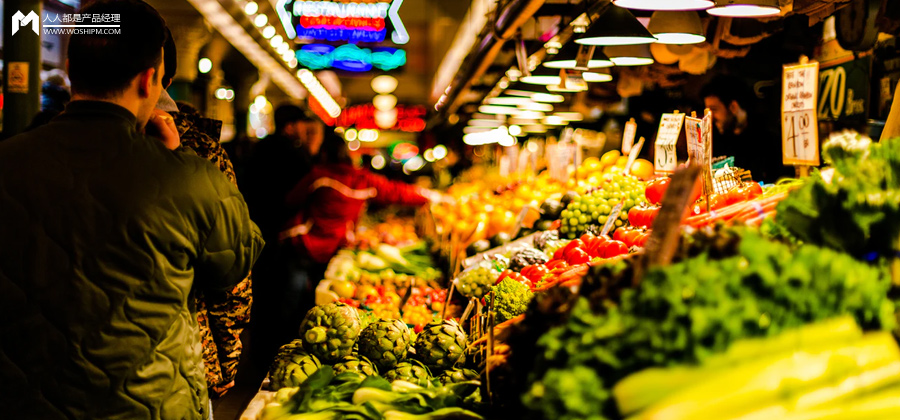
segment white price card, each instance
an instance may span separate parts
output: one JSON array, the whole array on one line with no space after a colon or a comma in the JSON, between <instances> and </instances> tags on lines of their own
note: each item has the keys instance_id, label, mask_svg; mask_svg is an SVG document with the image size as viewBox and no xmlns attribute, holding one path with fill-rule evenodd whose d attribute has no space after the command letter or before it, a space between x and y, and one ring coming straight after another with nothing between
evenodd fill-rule
<instances>
[{"instance_id":1,"label":"white price card","mask_svg":"<svg viewBox=\"0 0 900 420\"><path fill-rule=\"evenodd\" d=\"M622 148L622 155L628 155L633 147L636 134L636 123L633 118L626 123L623 135Z\"/></svg>"},{"instance_id":2,"label":"white price card","mask_svg":"<svg viewBox=\"0 0 900 420\"><path fill-rule=\"evenodd\" d=\"M816 112L818 88L818 62L814 62L806 64L784 66L783 81L782 126L783 162L787 165L799 165L818 166L820 162L818 138L818 125Z\"/></svg>"},{"instance_id":3,"label":"white price card","mask_svg":"<svg viewBox=\"0 0 900 420\"><path fill-rule=\"evenodd\" d=\"M677 167L676 145L684 122L685 114L679 113L663 114L660 123L655 144L655 151L654 166L656 174L668 174L673 173Z\"/></svg>"},{"instance_id":4,"label":"white price card","mask_svg":"<svg viewBox=\"0 0 900 420\"><path fill-rule=\"evenodd\" d=\"M711 112L707 109L703 118L685 117L685 129L690 163L701 166L701 174L704 185L704 191L707 191L712 181L711 171L711 145L712 141L711 134L711 127L712 117Z\"/></svg>"}]
</instances>

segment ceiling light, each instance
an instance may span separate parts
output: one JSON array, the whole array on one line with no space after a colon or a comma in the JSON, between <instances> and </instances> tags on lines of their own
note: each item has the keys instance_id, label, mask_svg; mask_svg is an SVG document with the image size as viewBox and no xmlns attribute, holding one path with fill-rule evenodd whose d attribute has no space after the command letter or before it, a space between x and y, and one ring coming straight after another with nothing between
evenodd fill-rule
<instances>
[{"instance_id":1,"label":"ceiling light","mask_svg":"<svg viewBox=\"0 0 900 420\"><path fill-rule=\"evenodd\" d=\"M380 154L378 154L373 157L371 161L371 165L374 169L379 170L384 168L386 163L386 159Z\"/></svg>"},{"instance_id":2,"label":"ceiling light","mask_svg":"<svg viewBox=\"0 0 900 420\"><path fill-rule=\"evenodd\" d=\"M358 131L358 140L362 142L373 142L377 140L379 136L379 131L374 129L363 129Z\"/></svg>"},{"instance_id":3,"label":"ceiling light","mask_svg":"<svg viewBox=\"0 0 900 420\"><path fill-rule=\"evenodd\" d=\"M522 76L521 81L528 84L547 85L559 85L561 82L560 71L544 67L542 67L532 72L530 76Z\"/></svg>"},{"instance_id":4,"label":"ceiling light","mask_svg":"<svg viewBox=\"0 0 900 420\"><path fill-rule=\"evenodd\" d=\"M593 46L585 46L574 43L570 43L560 50L558 54L551 59L543 63L543 66L552 68L577 69L577 64L576 60L581 49L589 49ZM595 50L583 69L592 68L596 68L611 67L613 64L602 52L595 48Z\"/></svg>"},{"instance_id":5,"label":"ceiling light","mask_svg":"<svg viewBox=\"0 0 900 420\"><path fill-rule=\"evenodd\" d=\"M279 35L275 35L270 41L270 45L274 48L278 48L283 42L283 38Z\"/></svg>"},{"instance_id":6,"label":"ceiling light","mask_svg":"<svg viewBox=\"0 0 900 420\"><path fill-rule=\"evenodd\" d=\"M583 72L582 77L585 82L608 82L614 79L607 70L606 72Z\"/></svg>"},{"instance_id":7,"label":"ceiling light","mask_svg":"<svg viewBox=\"0 0 900 420\"><path fill-rule=\"evenodd\" d=\"M480 113L500 115L514 115L523 112L518 109L514 107L497 105L482 105L477 109Z\"/></svg>"},{"instance_id":8,"label":"ceiling light","mask_svg":"<svg viewBox=\"0 0 900 420\"><path fill-rule=\"evenodd\" d=\"M268 16L264 14L260 14L255 17L254 22L255 26L259 28L265 26L268 21L267 17Z\"/></svg>"},{"instance_id":9,"label":"ceiling light","mask_svg":"<svg viewBox=\"0 0 900 420\"><path fill-rule=\"evenodd\" d=\"M710 15L730 17L767 17L780 15L781 11L777 4L777 0L718 0L716 7L706 10Z\"/></svg>"},{"instance_id":10,"label":"ceiling light","mask_svg":"<svg viewBox=\"0 0 900 420\"><path fill-rule=\"evenodd\" d=\"M557 126L562 125L566 125L567 122L561 118L557 116L552 115L543 119L542 122L545 125L553 125Z\"/></svg>"},{"instance_id":11,"label":"ceiling light","mask_svg":"<svg viewBox=\"0 0 900 420\"><path fill-rule=\"evenodd\" d=\"M522 134L522 130L520 126L516 125L510 125L508 129L509 134L513 136L517 136Z\"/></svg>"},{"instance_id":12,"label":"ceiling light","mask_svg":"<svg viewBox=\"0 0 900 420\"><path fill-rule=\"evenodd\" d=\"M583 121L583 115L578 112L557 112L552 115L566 121Z\"/></svg>"},{"instance_id":13,"label":"ceiling light","mask_svg":"<svg viewBox=\"0 0 900 420\"><path fill-rule=\"evenodd\" d=\"M352 141L357 140L358 136L358 132L355 128L350 128L345 131L344 136L345 140L349 142L350 141Z\"/></svg>"},{"instance_id":14,"label":"ceiling light","mask_svg":"<svg viewBox=\"0 0 900 420\"><path fill-rule=\"evenodd\" d=\"M258 9L258 4L255 2L249 2L245 5L244 10L244 12L248 15L253 15L257 13Z\"/></svg>"},{"instance_id":15,"label":"ceiling light","mask_svg":"<svg viewBox=\"0 0 900 420\"><path fill-rule=\"evenodd\" d=\"M506 127L500 127L485 132L469 133L463 136L463 142L468 145L473 146L496 143L499 143L507 145L512 145L516 142L514 138L510 140L511 136L510 136Z\"/></svg>"},{"instance_id":16,"label":"ceiling light","mask_svg":"<svg viewBox=\"0 0 900 420\"><path fill-rule=\"evenodd\" d=\"M576 77L568 76L565 81L565 84L561 83L553 85L546 85L547 90L551 92L562 93L570 93L586 91L588 90L588 86L584 78Z\"/></svg>"},{"instance_id":17,"label":"ceiling light","mask_svg":"<svg viewBox=\"0 0 900 420\"><path fill-rule=\"evenodd\" d=\"M610 46L604 48L604 53L609 56L616 66L631 66L648 65L654 62L648 46L644 45L629 45L627 46Z\"/></svg>"},{"instance_id":18,"label":"ceiling light","mask_svg":"<svg viewBox=\"0 0 900 420\"><path fill-rule=\"evenodd\" d=\"M515 118L519 119L534 120L538 120L544 118L545 114L542 112L534 111L530 111L520 110L520 113L515 114Z\"/></svg>"},{"instance_id":19,"label":"ceiling light","mask_svg":"<svg viewBox=\"0 0 900 420\"><path fill-rule=\"evenodd\" d=\"M377 93L382 94L388 94L392 92L397 88L398 84L397 79L392 76L388 75L382 75L376 77L372 79L371 84L372 89Z\"/></svg>"},{"instance_id":20,"label":"ceiling light","mask_svg":"<svg viewBox=\"0 0 900 420\"><path fill-rule=\"evenodd\" d=\"M657 41L648 30L626 9L613 5L604 12L581 37L574 39L576 43L587 45L627 45L652 43Z\"/></svg>"},{"instance_id":21,"label":"ceiling light","mask_svg":"<svg viewBox=\"0 0 900 420\"><path fill-rule=\"evenodd\" d=\"M658 40L657 42L664 44L678 44L682 45L700 43L705 41L705 37L703 33L702 23L698 13L693 11L657 11L653 13L648 28Z\"/></svg>"},{"instance_id":22,"label":"ceiling light","mask_svg":"<svg viewBox=\"0 0 900 420\"><path fill-rule=\"evenodd\" d=\"M536 102L549 103L561 103L565 101L565 97L563 95L546 93L536 93L530 96L532 101Z\"/></svg>"},{"instance_id":23,"label":"ceiling light","mask_svg":"<svg viewBox=\"0 0 900 420\"><path fill-rule=\"evenodd\" d=\"M468 121L469 126L480 127L498 127L502 125L502 121L495 119L472 119Z\"/></svg>"},{"instance_id":24,"label":"ceiling light","mask_svg":"<svg viewBox=\"0 0 900 420\"><path fill-rule=\"evenodd\" d=\"M498 142L499 145L505 147L509 147L514 145L517 144L517 139L515 139L511 133L507 133L507 135L505 136L500 136Z\"/></svg>"},{"instance_id":25,"label":"ceiling light","mask_svg":"<svg viewBox=\"0 0 900 420\"><path fill-rule=\"evenodd\" d=\"M446 157L447 155L447 148L443 145L438 145L433 148L434 152L433 152L435 160L440 160Z\"/></svg>"},{"instance_id":26,"label":"ceiling light","mask_svg":"<svg viewBox=\"0 0 900 420\"><path fill-rule=\"evenodd\" d=\"M613 4L625 8L643 10L700 10L707 9L714 6L715 2L711 0L613 0Z\"/></svg>"},{"instance_id":27,"label":"ceiling light","mask_svg":"<svg viewBox=\"0 0 900 420\"><path fill-rule=\"evenodd\" d=\"M484 103L491 105L509 105L513 106L522 105L533 103L531 99L527 97L515 96L513 97L497 97L486 99Z\"/></svg>"},{"instance_id":28,"label":"ceiling light","mask_svg":"<svg viewBox=\"0 0 900 420\"><path fill-rule=\"evenodd\" d=\"M379 94L374 97L373 100L374 107L378 110L388 110L393 109L396 105L398 101L394 95L388 94Z\"/></svg>"},{"instance_id":29,"label":"ceiling light","mask_svg":"<svg viewBox=\"0 0 900 420\"><path fill-rule=\"evenodd\" d=\"M517 106L520 109L528 111L552 112L554 108L552 105L543 103L530 102L525 104L521 104Z\"/></svg>"},{"instance_id":30,"label":"ceiling light","mask_svg":"<svg viewBox=\"0 0 900 420\"><path fill-rule=\"evenodd\" d=\"M210 72L212 68L212 63L210 59L205 57L201 58L198 62L198 69L201 73L205 74Z\"/></svg>"},{"instance_id":31,"label":"ceiling light","mask_svg":"<svg viewBox=\"0 0 900 420\"><path fill-rule=\"evenodd\" d=\"M477 133L488 132L492 130L497 127L488 127L470 126L466 126L463 130L464 133L467 134Z\"/></svg>"},{"instance_id":32,"label":"ceiling light","mask_svg":"<svg viewBox=\"0 0 900 420\"><path fill-rule=\"evenodd\" d=\"M273 37L276 33L276 29L273 26L269 25L270 26L266 26L262 31L262 34L265 39L269 39Z\"/></svg>"}]
</instances>

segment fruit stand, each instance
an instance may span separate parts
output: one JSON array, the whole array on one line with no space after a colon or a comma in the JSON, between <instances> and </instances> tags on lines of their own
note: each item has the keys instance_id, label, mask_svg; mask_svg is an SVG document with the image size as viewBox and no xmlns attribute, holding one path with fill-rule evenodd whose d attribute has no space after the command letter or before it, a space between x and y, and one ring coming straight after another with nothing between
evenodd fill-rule
<instances>
[{"instance_id":1,"label":"fruit stand","mask_svg":"<svg viewBox=\"0 0 900 420\"><path fill-rule=\"evenodd\" d=\"M692 419L713 411L725 418L890 418L900 410L900 349L891 333L897 329L896 295L900 221L900 139L875 144L864 138L837 138L822 147L830 168L800 180L784 180L778 184L739 183L723 194L702 195L697 168L685 168L673 176L643 179L624 173L622 166L587 163L575 170L591 180L566 193L551 193L540 203L521 203L541 210L517 239L459 260L458 271L436 268L428 250L447 251L433 237L431 246L415 241L398 248L379 242L343 251L334 260L320 288L320 306L308 313L298 339L283 348L270 373L261 420L277 419L301 412L317 412L324 418L398 419L415 418L589 418ZM497 199L550 181L539 176L508 189L469 194L439 216L438 229L468 210L473 218L489 217L488 206ZM493 230L478 234L463 232L454 250L461 253ZM414 319L415 307L427 309Z\"/></svg>"}]
</instances>

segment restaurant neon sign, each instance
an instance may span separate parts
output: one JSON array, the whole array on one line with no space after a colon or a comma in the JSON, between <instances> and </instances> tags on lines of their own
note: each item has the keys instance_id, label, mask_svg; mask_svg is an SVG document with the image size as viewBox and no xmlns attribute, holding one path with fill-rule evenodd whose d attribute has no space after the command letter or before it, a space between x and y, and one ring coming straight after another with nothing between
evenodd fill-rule
<instances>
[{"instance_id":1,"label":"restaurant neon sign","mask_svg":"<svg viewBox=\"0 0 900 420\"><path fill-rule=\"evenodd\" d=\"M335 41L364 42L384 42L386 35L389 21L393 28L391 39L395 44L405 44L410 38L397 12L404 0L376 0L367 2L341 1L295 1L291 4L284 3L285 10L290 10L296 27L296 33L298 37Z\"/></svg>"}]
</instances>

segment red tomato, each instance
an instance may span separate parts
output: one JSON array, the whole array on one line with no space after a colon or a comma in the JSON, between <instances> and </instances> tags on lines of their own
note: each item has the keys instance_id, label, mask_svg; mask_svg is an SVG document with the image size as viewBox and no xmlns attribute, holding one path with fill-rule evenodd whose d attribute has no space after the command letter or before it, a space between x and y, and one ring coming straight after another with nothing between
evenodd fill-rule
<instances>
[{"instance_id":1,"label":"red tomato","mask_svg":"<svg viewBox=\"0 0 900 420\"><path fill-rule=\"evenodd\" d=\"M563 257L567 256L572 249L578 248L583 250L584 248L584 242L579 239L575 239L568 243L563 249Z\"/></svg>"},{"instance_id":2,"label":"red tomato","mask_svg":"<svg viewBox=\"0 0 900 420\"><path fill-rule=\"evenodd\" d=\"M627 232L623 235L623 239L620 240L626 244L629 248L636 245L638 239L643 233L637 230L632 230Z\"/></svg>"},{"instance_id":3,"label":"red tomato","mask_svg":"<svg viewBox=\"0 0 900 420\"><path fill-rule=\"evenodd\" d=\"M648 238L650 237L650 233L648 232L644 232L638 237L634 246L644 247L646 243Z\"/></svg>"},{"instance_id":4,"label":"red tomato","mask_svg":"<svg viewBox=\"0 0 900 420\"><path fill-rule=\"evenodd\" d=\"M549 270L552 270L561 267L565 267L568 265L564 259L560 258L554 258L554 259L547 263L545 267Z\"/></svg>"},{"instance_id":5,"label":"red tomato","mask_svg":"<svg viewBox=\"0 0 900 420\"><path fill-rule=\"evenodd\" d=\"M611 240L606 236L600 236L593 242L587 250L586 250L591 257L599 257L601 254L600 250L604 244Z\"/></svg>"},{"instance_id":6,"label":"red tomato","mask_svg":"<svg viewBox=\"0 0 900 420\"><path fill-rule=\"evenodd\" d=\"M754 199L762 194L762 188L759 183L753 182L748 182L744 184L747 191L747 199Z\"/></svg>"},{"instance_id":7,"label":"red tomato","mask_svg":"<svg viewBox=\"0 0 900 420\"><path fill-rule=\"evenodd\" d=\"M628 214L628 220L631 225L636 227L640 227L645 226L643 218L643 213L640 207L636 206L629 209Z\"/></svg>"},{"instance_id":8,"label":"red tomato","mask_svg":"<svg viewBox=\"0 0 900 420\"><path fill-rule=\"evenodd\" d=\"M564 259L564 254L565 248L560 248L556 250L553 255L553 260L560 260Z\"/></svg>"},{"instance_id":9,"label":"red tomato","mask_svg":"<svg viewBox=\"0 0 900 420\"><path fill-rule=\"evenodd\" d=\"M628 253L628 247L623 242L614 240L606 243L603 247L601 251L602 255L600 256L603 258L610 258Z\"/></svg>"},{"instance_id":10,"label":"red tomato","mask_svg":"<svg viewBox=\"0 0 900 420\"><path fill-rule=\"evenodd\" d=\"M645 195L647 199L650 203L656 204L660 203L663 196L667 188L671 178L665 177L661 177L653 180L649 182L645 190Z\"/></svg>"},{"instance_id":11,"label":"red tomato","mask_svg":"<svg viewBox=\"0 0 900 420\"><path fill-rule=\"evenodd\" d=\"M587 245L588 244L596 238L596 236L591 233L588 232L581 236L580 240L585 244Z\"/></svg>"},{"instance_id":12,"label":"red tomato","mask_svg":"<svg viewBox=\"0 0 900 420\"><path fill-rule=\"evenodd\" d=\"M626 231L626 229L624 228L619 228L614 231L613 236L613 240L623 241L622 240L622 238Z\"/></svg>"},{"instance_id":13,"label":"red tomato","mask_svg":"<svg viewBox=\"0 0 900 420\"><path fill-rule=\"evenodd\" d=\"M566 261L570 266L579 264L583 264L589 262L592 258L583 250L579 248L573 248L569 253Z\"/></svg>"}]
</instances>

